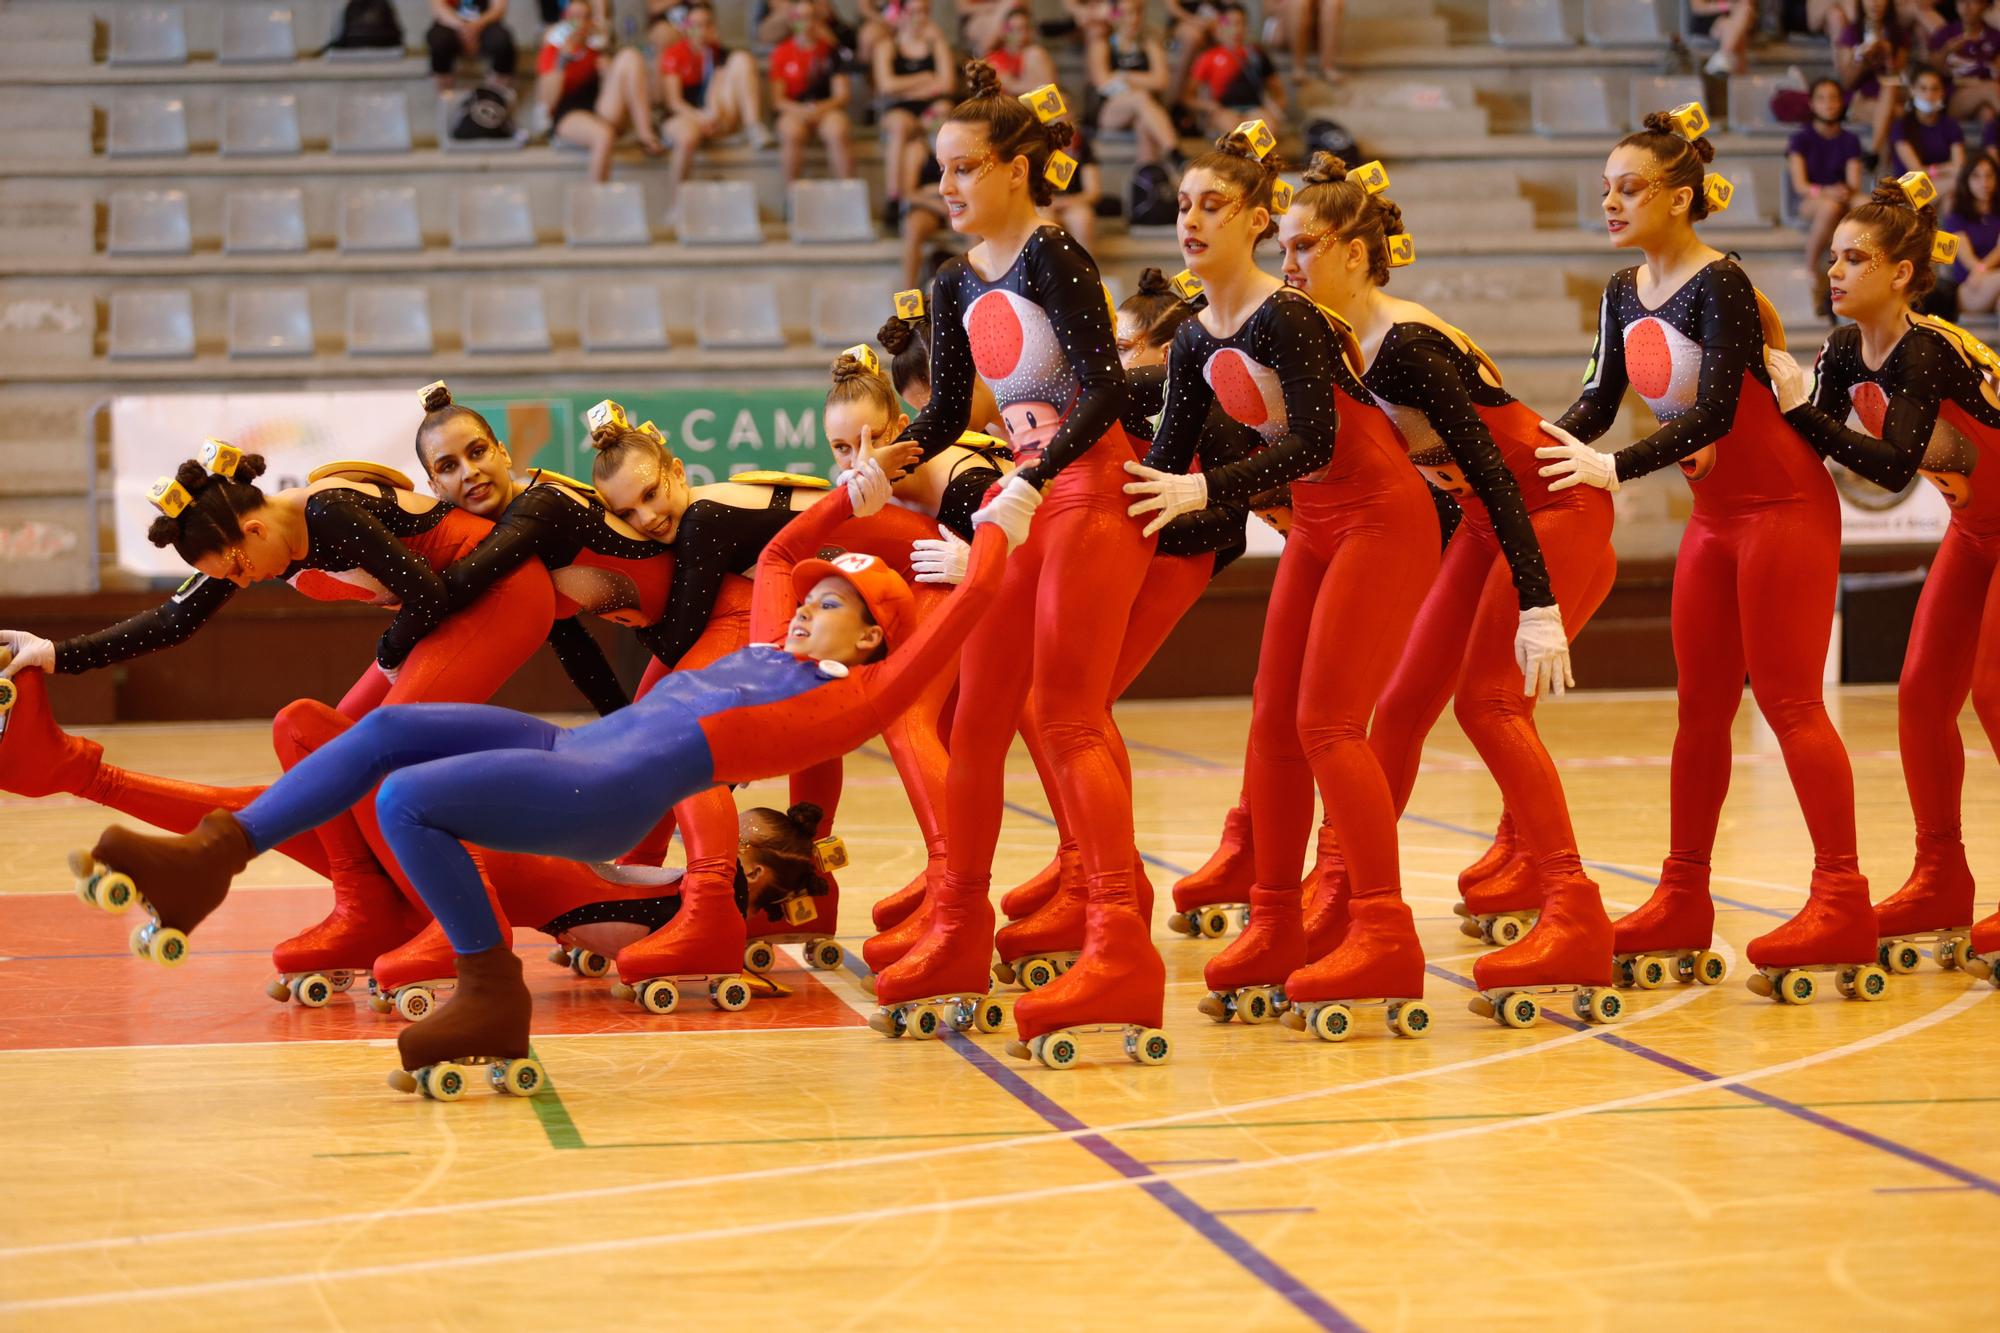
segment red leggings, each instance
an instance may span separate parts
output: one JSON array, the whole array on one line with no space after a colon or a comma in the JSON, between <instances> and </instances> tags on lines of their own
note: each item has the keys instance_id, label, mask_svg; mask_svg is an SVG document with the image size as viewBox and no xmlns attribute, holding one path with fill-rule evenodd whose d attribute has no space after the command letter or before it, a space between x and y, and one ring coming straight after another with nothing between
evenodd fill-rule
<instances>
[{"instance_id":1,"label":"red leggings","mask_svg":"<svg viewBox=\"0 0 2000 1333\"><path fill-rule=\"evenodd\" d=\"M961 698L974 704L956 709L951 740L947 807L949 875L969 892L987 887L1002 816L1005 758L1032 688L1040 733L1055 780L1051 794L1075 825L1087 874L1113 891L1130 883L1134 853L1129 777L1122 770L1108 705L1135 598L1151 566L1154 543L1127 514L1122 463L1133 455L1121 427L1114 426L1084 456L1069 464L1050 485L1025 544L1009 558L999 596L968 639L961 657Z\"/></svg>"},{"instance_id":2,"label":"red leggings","mask_svg":"<svg viewBox=\"0 0 2000 1333\"><path fill-rule=\"evenodd\" d=\"M1513 646L1519 623L1519 604L1512 578L1483 505L1474 501L1453 536L1393 675L1377 706L1369 741L1381 762L1397 812L1407 809L1425 740L1449 700L1455 699L1455 716L1495 778L1528 846L1537 855L1575 852L1575 842L1560 779L1533 726L1534 698L1524 695ZM1573 640L1609 592L1617 564L1610 544L1614 506L1609 493L1579 486L1558 494L1530 515L1567 632Z\"/></svg>"},{"instance_id":3,"label":"red leggings","mask_svg":"<svg viewBox=\"0 0 2000 1333\"><path fill-rule=\"evenodd\" d=\"M1957 722L1965 701L1970 695L1990 745L2000 747L2000 577L2000 523L1968 523L1956 514L1936 554L1918 605L1899 688L1899 736L1901 757L1919 837L1960 838L1965 751ZM1993 508L2000 512L2000 491L1995 491ZM1977 495L1971 503L1979 507L1985 497Z\"/></svg>"},{"instance_id":4,"label":"red leggings","mask_svg":"<svg viewBox=\"0 0 2000 1333\"><path fill-rule=\"evenodd\" d=\"M1399 887L1395 805L1381 765L1368 743L1368 722L1439 563L1437 515L1427 493L1377 411L1342 400L1341 430L1327 478L1293 484L1293 517L1269 602L1253 695L1245 784L1255 826L1256 887L1297 893L1313 826L1315 781L1341 846L1354 888Z\"/></svg>"}]
</instances>

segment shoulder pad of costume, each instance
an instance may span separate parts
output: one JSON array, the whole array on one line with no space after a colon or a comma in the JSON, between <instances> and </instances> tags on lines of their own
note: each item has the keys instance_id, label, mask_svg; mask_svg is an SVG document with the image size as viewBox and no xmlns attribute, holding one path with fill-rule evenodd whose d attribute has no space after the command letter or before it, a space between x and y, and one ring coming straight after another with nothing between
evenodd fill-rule
<instances>
[{"instance_id":1,"label":"shoulder pad of costume","mask_svg":"<svg viewBox=\"0 0 2000 1333\"><path fill-rule=\"evenodd\" d=\"M830 489L832 482L823 478L780 471L754 470L734 474L722 479L728 482L772 486L785 485L798 488L823 490Z\"/></svg>"},{"instance_id":2,"label":"shoulder pad of costume","mask_svg":"<svg viewBox=\"0 0 2000 1333\"><path fill-rule=\"evenodd\" d=\"M385 482L400 489L415 490L412 478L392 467L366 460L338 460L320 466L308 474L308 484L328 480L345 480Z\"/></svg>"},{"instance_id":3,"label":"shoulder pad of costume","mask_svg":"<svg viewBox=\"0 0 2000 1333\"><path fill-rule=\"evenodd\" d=\"M558 484L576 492L593 501L601 502L601 498L595 488L588 483L550 469L536 468L531 475L530 486L545 483Z\"/></svg>"},{"instance_id":4,"label":"shoulder pad of costume","mask_svg":"<svg viewBox=\"0 0 2000 1333\"><path fill-rule=\"evenodd\" d=\"M1769 349L1782 351L1787 350L1786 334L1777 310L1761 290L1753 287L1765 343Z\"/></svg>"},{"instance_id":5,"label":"shoulder pad of costume","mask_svg":"<svg viewBox=\"0 0 2000 1333\"><path fill-rule=\"evenodd\" d=\"M1972 366L1985 374L1992 375L2000 374L2000 354L1964 328L1936 316L1918 315L1913 318L1917 327L1927 328L1939 334Z\"/></svg>"}]
</instances>

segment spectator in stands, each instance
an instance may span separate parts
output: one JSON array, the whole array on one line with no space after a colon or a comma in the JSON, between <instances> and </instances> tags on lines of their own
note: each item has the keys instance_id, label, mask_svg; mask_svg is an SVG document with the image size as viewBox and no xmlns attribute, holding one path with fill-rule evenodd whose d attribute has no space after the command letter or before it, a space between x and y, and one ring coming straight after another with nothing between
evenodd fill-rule
<instances>
[{"instance_id":1,"label":"spectator in stands","mask_svg":"<svg viewBox=\"0 0 2000 1333\"><path fill-rule=\"evenodd\" d=\"M1088 139L1079 128L1076 139L1066 151L1079 163L1069 183L1058 190L1047 210L1048 214L1088 252L1095 247L1097 207L1101 194L1101 176L1095 155Z\"/></svg>"},{"instance_id":2,"label":"spectator in stands","mask_svg":"<svg viewBox=\"0 0 2000 1333\"><path fill-rule=\"evenodd\" d=\"M910 196L918 169L931 158L929 136L951 108L955 85L955 60L951 47L931 17L929 0L903 0L888 11L893 27L889 38L876 46L873 55L873 83L883 135L885 172L885 226L896 228L901 215L901 202ZM914 141L920 153L913 155L907 149Z\"/></svg>"},{"instance_id":3,"label":"spectator in stands","mask_svg":"<svg viewBox=\"0 0 2000 1333\"><path fill-rule=\"evenodd\" d=\"M1221 136L1243 121L1264 118L1275 134L1283 121L1284 93L1271 58L1261 47L1247 40L1248 19L1243 5L1230 0L1220 5L1215 24L1215 44L1197 59L1191 72L1196 106L1207 134Z\"/></svg>"},{"instance_id":4,"label":"spectator in stands","mask_svg":"<svg viewBox=\"0 0 2000 1333\"><path fill-rule=\"evenodd\" d=\"M1787 165L1802 227L1806 230L1805 264L1814 277L1816 313L1831 318L1827 272L1827 250L1832 234L1862 186L1861 144L1857 136L1843 126L1844 99L1839 81L1824 77L1814 83L1810 92L1812 123L1794 133L1787 147Z\"/></svg>"},{"instance_id":5,"label":"spectator in stands","mask_svg":"<svg viewBox=\"0 0 2000 1333\"><path fill-rule=\"evenodd\" d=\"M434 21L426 34L431 68L441 92L451 92L455 68L462 57L475 54L486 61L492 79L497 82L512 78L516 68L517 52L513 38L504 21L508 0L430 0Z\"/></svg>"},{"instance_id":6,"label":"spectator in stands","mask_svg":"<svg viewBox=\"0 0 2000 1333\"><path fill-rule=\"evenodd\" d=\"M543 43L538 62L536 97L546 113L552 135L588 149L590 178L601 183L609 179L613 152L620 133L629 123L646 154L656 156L665 151L653 128L644 57L631 47L616 53L602 71L593 11L589 0L571 0L564 17L551 31L560 34L560 41Z\"/></svg>"},{"instance_id":7,"label":"spectator in stands","mask_svg":"<svg viewBox=\"0 0 2000 1333\"><path fill-rule=\"evenodd\" d=\"M1720 77L1745 74L1748 70L1748 49L1757 24L1758 6L1756 0L1689 0L1689 12L1697 20L1708 19L1708 33L1717 43L1717 49L1705 64L1705 73Z\"/></svg>"},{"instance_id":8,"label":"spectator in stands","mask_svg":"<svg viewBox=\"0 0 2000 1333\"><path fill-rule=\"evenodd\" d=\"M1166 159L1178 171L1178 137L1164 103L1171 75L1164 45L1158 34L1145 25L1145 0L1120 0L1111 7L1111 27L1093 34L1087 43L1086 59L1097 129L1108 133L1131 129L1136 135L1136 162L1142 165Z\"/></svg>"},{"instance_id":9,"label":"spectator in stands","mask_svg":"<svg viewBox=\"0 0 2000 1333\"><path fill-rule=\"evenodd\" d=\"M1215 43L1214 26L1220 7L1216 0L1165 0L1165 7L1171 23L1171 47L1175 67L1170 76L1169 94L1166 100L1170 111L1180 108L1187 100L1193 63Z\"/></svg>"},{"instance_id":10,"label":"spectator in stands","mask_svg":"<svg viewBox=\"0 0 2000 1333\"><path fill-rule=\"evenodd\" d=\"M717 38L714 11L705 0L690 0L680 18L681 39L659 52L662 99L668 116L666 129L672 141L674 180L686 180L695 151L706 142L744 131L755 149L769 148L773 138L759 111L758 77L748 52L728 52Z\"/></svg>"},{"instance_id":11,"label":"spectator in stands","mask_svg":"<svg viewBox=\"0 0 2000 1333\"><path fill-rule=\"evenodd\" d=\"M568 5L565 0L539 0L539 8L544 27L544 45L563 45L568 39L568 26L566 20ZM591 48L601 52L608 46L613 27L609 0L591 0L590 7L592 22Z\"/></svg>"},{"instance_id":12,"label":"spectator in stands","mask_svg":"<svg viewBox=\"0 0 2000 1333\"><path fill-rule=\"evenodd\" d=\"M1991 313L2000 303L2000 214L1995 205L1996 185L2000 185L2000 166L1992 153L1984 151L1967 166L1939 227L1957 237L1960 250L1948 277L1938 285L1951 287L1950 299L1959 313Z\"/></svg>"},{"instance_id":13,"label":"spectator in stands","mask_svg":"<svg viewBox=\"0 0 2000 1333\"><path fill-rule=\"evenodd\" d=\"M1927 39L1933 62L1941 64L1952 83L1946 112L1955 120L1978 119L1989 124L2000 111L2000 82L1996 82L1995 65L2000 58L2000 32L1986 24L1989 0L1958 0L1959 21L1941 26Z\"/></svg>"},{"instance_id":14,"label":"spectator in stands","mask_svg":"<svg viewBox=\"0 0 2000 1333\"><path fill-rule=\"evenodd\" d=\"M904 194L899 226L903 249L903 289L919 286L925 265L926 247L930 240L948 225L946 209L937 189L942 173L928 138L919 135L908 140L903 149L904 159L896 177L904 181Z\"/></svg>"},{"instance_id":15,"label":"spectator in stands","mask_svg":"<svg viewBox=\"0 0 2000 1333\"><path fill-rule=\"evenodd\" d=\"M955 7L960 23L960 39L964 49L974 52L988 51L998 44L1007 15L1020 5L1021 0L956 0Z\"/></svg>"},{"instance_id":16,"label":"spectator in stands","mask_svg":"<svg viewBox=\"0 0 2000 1333\"><path fill-rule=\"evenodd\" d=\"M1850 113L1873 127L1864 151L1870 160L1879 160L1887 151L1890 122L1902 111L1904 71L1908 63L1913 40L1890 0L1858 0L1858 9L1845 9L1845 1L1830 12L1829 25L1836 23L1831 14L1840 15L1833 43L1836 71L1849 98Z\"/></svg>"},{"instance_id":17,"label":"spectator in stands","mask_svg":"<svg viewBox=\"0 0 2000 1333\"><path fill-rule=\"evenodd\" d=\"M1895 121L1890 135L1896 158L1896 174L1917 170L1927 171L1941 195L1948 197L1954 190L1966 156L1963 131L1957 121L1946 115L1947 92L1943 75L1937 70L1921 66L1910 77L1910 108Z\"/></svg>"},{"instance_id":18,"label":"spectator in stands","mask_svg":"<svg viewBox=\"0 0 2000 1333\"><path fill-rule=\"evenodd\" d=\"M822 5L810 0L789 0L790 32L772 51L770 66L772 93L786 184L800 177L807 140L816 133L827 151L833 176L842 180L854 176L851 128L846 109L850 91L846 67L833 32L826 26Z\"/></svg>"},{"instance_id":19,"label":"spectator in stands","mask_svg":"<svg viewBox=\"0 0 2000 1333\"><path fill-rule=\"evenodd\" d=\"M1002 88L1009 94L1018 96L1056 81L1054 62L1048 51L1038 41L1033 20L1027 9L1017 6L1005 14L997 43L985 53L984 59L998 71Z\"/></svg>"},{"instance_id":20,"label":"spectator in stands","mask_svg":"<svg viewBox=\"0 0 2000 1333\"><path fill-rule=\"evenodd\" d=\"M1266 0L1266 12L1276 18L1289 38L1292 78L1296 83L1305 80L1316 56L1317 64L1316 78L1336 86L1340 80L1337 65L1346 0Z\"/></svg>"}]
</instances>

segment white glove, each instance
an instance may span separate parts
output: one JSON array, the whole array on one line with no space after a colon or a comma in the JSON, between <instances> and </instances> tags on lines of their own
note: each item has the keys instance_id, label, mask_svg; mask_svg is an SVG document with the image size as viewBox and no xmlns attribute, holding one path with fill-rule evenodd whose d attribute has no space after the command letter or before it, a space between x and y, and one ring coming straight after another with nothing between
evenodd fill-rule
<instances>
[{"instance_id":1,"label":"white glove","mask_svg":"<svg viewBox=\"0 0 2000 1333\"><path fill-rule=\"evenodd\" d=\"M1558 425L1545 421L1540 426L1544 433L1561 442L1555 446L1539 448L1536 452L1538 458L1561 460L1539 469L1539 476L1559 478L1548 486L1551 491L1560 491L1581 483L1612 492L1619 488L1614 455L1591 449Z\"/></svg>"},{"instance_id":2,"label":"white glove","mask_svg":"<svg viewBox=\"0 0 2000 1333\"><path fill-rule=\"evenodd\" d=\"M1549 696L1560 697L1566 688L1575 686L1570 666L1569 645L1559 606L1548 605L1521 611L1515 642L1515 656L1524 678L1523 694L1530 697Z\"/></svg>"},{"instance_id":3,"label":"white glove","mask_svg":"<svg viewBox=\"0 0 2000 1333\"><path fill-rule=\"evenodd\" d=\"M1157 511L1157 515L1143 529L1142 536L1151 536L1176 516L1206 508L1208 501L1207 477L1202 473L1172 473L1150 468L1136 461L1127 461L1124 465L1126 472L1141 479L1124 485L1124 494L1144 497L1128 507L1128 515L1136 518Z\"/></svg>"},{"instance_id":4,"label":"white glove","mask_svg":"<svg viewBox=\"0 0 2000 1333\"><path fill-rule=\"evenodd\" d=\"M891 496L891 484L878 461L870 457L842 475L856 517L870 517L884 508Z\"/></svg>"},{"instance_id":5,"label":"white glove","mask_svg":"<svg viewBox=\"0 0 2000 1333\"><path fill-rule=\"evenodd\" d=\"M39 668L46 672L54 672L54 644L50 640L22 631L0 630L0 678L9 678L21 670Z\"/></svg>"},{"instance_id":6,"label":"white glove","mask_svg":"<svg viewBox=\"0 0 2000 1333\"><path fill-rule=\"evenodd\" d=\"M911 567L916 582L927 583L958 584L965 578L969 556L969 545L950 529L940 524L938 539L920 539L912 543Z\"/></svg>"},{"instance_id":7,"label":"white glove","mask_svg":"<svg viewBox=\"0 0 2000 1333\"><path fill-rule=\"evenodd\" d=\"M988 523L998 525L1006 536L1010 552L1018 548L1027 540L1032 517L1042 501L1042 494L1031 481L1017 474L1010 477L992 501L973 514L974 527Z\"/></svg>"},{"instance_id":8,"label":"white glove","mask_svg":"<svg viewBox=\"0 0 2000 1333\"><path fill-rule=\"evenodd\" d=\"M1804 371L1788 352L1767 347L1765 357L1781 413L1790 411L1808 401L1807 377Z\"/></svg>"}]
</instances>

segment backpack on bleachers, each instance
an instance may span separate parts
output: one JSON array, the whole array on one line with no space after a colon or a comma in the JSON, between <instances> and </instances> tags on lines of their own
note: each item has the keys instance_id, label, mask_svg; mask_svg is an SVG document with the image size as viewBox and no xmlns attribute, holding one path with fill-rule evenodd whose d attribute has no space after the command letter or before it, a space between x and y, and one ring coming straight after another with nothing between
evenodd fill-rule
<instances>
[{"instance_id":1,"label":"backpack on bleachers","mask_svg":"<svg viewBox=\"0 0 2000 1333\"><path fill-rule=\"evenodd\" d=\"M490 140L509 140L516 137L512 98L501 90L486 86L479 86L465 92L456 99L447 117L451 139L461 141Z\"/></svg>"},{"instance_id":2,"label":"backpack on bleachers","mask_svg":"<svg viewBox=\"0 0 2000 1333\"><path fill-rule=\"evenodd\" d=\"M1177 212L1177 181L1170 176L1165 167L1157 163L1149 163L1135 168L1129 184L1128 223L1134 226L1159 226L1174 224Z\"/></svg>"},{"instance_id":3,"label":"backpack on bleachers","mask_svg":"<svg viewBox=\"0 0 2000 1333\"><path fill-rule=\"evenodd\" d=\"M342 9L331 46L340 49L402 48L404 44L404 37L398 17L390 0L347 0Z\"/></svg>"}]
</instances>

